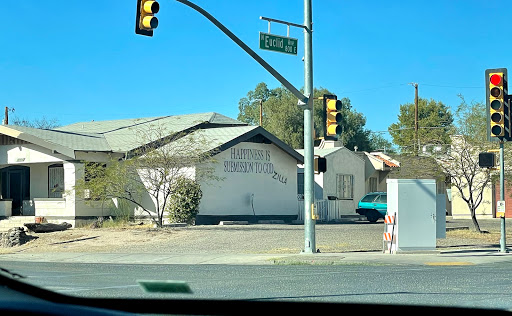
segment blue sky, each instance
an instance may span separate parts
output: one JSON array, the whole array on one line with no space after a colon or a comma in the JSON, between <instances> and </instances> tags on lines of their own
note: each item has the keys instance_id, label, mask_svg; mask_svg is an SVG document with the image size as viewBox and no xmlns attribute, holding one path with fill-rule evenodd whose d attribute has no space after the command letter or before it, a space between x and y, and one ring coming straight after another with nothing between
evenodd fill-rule
<instances>
[{"instance_id":1,"label":"blue sky","mask_svg":"<svg viewBox=\"0 0 512 316\"><path fill-rule=\"evenodd\" d=\"M16 116L29 119L42 117L55 118L63 125L79 121L118 119L215 111L234 118L238 115L238 101L262 81L275 88L279 83L235 44L203 17L191 9L173 0L160 0L159 25L153 38L136 35L134 31L136 0L43 1L39 0L3 2L3 26L0 35L0 107L14 107ZM498 15L512 10L512 1L441 0L405 1L363 1L313 0L313 30L314 86L327 88L341 97L349 97L354 108L366 116L368 130L383 131L396 120L400 105L414 100L414 88L407 83L418 82L420 97L437 99L454 108L461 102L457 95L462 93L468 101L484 101L484 69L510 66L512 47L507 38L510 25L504 15ZM297 0L214 0L194 0L238 36L298 88L302 87L304 82L302 30L292 27L290 36L299 39L299 54L295 56L260 50L258 46L258 33L267 31L267 22L258 18L264 16L303 24L303 0ZM286 36L286 26L272 23L272 33Z\"/></svg>"}]
</instances>

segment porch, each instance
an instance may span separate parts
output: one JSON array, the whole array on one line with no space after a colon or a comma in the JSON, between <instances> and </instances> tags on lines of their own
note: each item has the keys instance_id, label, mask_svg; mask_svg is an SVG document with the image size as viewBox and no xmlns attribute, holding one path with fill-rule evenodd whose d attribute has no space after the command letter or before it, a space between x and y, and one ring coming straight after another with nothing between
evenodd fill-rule
<instances>
[{"instance_id":1,"label":"porch","mask_svg":"<svg viewBox=\"0 0 512 316\"><path fill-rule=\"evenodd\" d=\"M0 165L0 222L5 222L6 219L27 217L28 222L35 222L28 217L44 217L47 221L56 223L67 222L73 225L93 220L98 216L110 216L110 209L101 205L86 205L84 201L76 198L75 193L73 189L77 178L83 176L83 164L79 162L63 162L43 162L12 165Z\"/></svg>"},{"instance_id":2,"label":"porch","mask_svg":"<svg viewBox=\"0 0 512 316\"><path fill-rule=\"evenodd\" d=\"M65 172L63 163L30 163L32 164L14 165L0 165L0 217L21 216L39 216L38 211L44 212L49 209L65 209Z\"/></svg>"}]
</instances>

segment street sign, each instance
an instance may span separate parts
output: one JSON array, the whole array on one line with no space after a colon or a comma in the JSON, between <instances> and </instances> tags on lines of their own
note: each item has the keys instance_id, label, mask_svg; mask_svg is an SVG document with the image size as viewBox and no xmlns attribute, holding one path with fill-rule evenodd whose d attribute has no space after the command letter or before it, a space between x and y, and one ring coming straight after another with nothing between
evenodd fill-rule
<instances>
[{"instance_id":1,"label":"street sign","mask_svg":"<svg viewBox=\"0 0 512 316\"><path fill-rule=\"evenodd\" d=\"M288 54L297 55L297 46L298 40L294 38L288 37L284 37L267 33L260 32L259 35L260 43L259 48L262 49L267 50L284 53Z\"/></svg>"},{"instance_id":2,"label":"street sign","mask_svg":"<svg viewBox=\"0 0 512 316\"><path fill-rule=\"evenodd\" d=\"M505 201L497 201L497 208L496 217L504 217L505 215Z\"/></svg>"}]
</instances>

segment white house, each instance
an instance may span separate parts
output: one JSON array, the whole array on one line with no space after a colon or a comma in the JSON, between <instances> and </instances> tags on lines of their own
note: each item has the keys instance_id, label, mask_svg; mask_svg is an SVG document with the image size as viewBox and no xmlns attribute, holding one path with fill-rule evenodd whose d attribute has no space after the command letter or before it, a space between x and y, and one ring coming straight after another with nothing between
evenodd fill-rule
<instances>
[{"instance_id":1,"label":"white house","mask_svg":"<svg viewBox=\"0 0 512 316\"><path fill-rule=\"evenodd\" d=\"M167 134L162 137L177 133L183 133L182 141L186 141L187 137L199 133L208 143L203 150L215 152L215 174L223 180L202 184L203 197L196 223L212 223L228 219L244 219L248 220L269 219L294 220L297 216L297 183L296 164L304 162L301 155L261 127L251 126L216 113L211 113L106 121L81 122L50 130L45 130L9 125L0 125L0 218L24 215L40 216L54 222L66 221L74 225L102 216L115 214L110 208L88 205L74 193L75 180L84 178L84 162L108 162L110 157L122 159L128 156L141 146L138 131L155 124L162 126ZM147 199L143 202L154 208L154 201Z\"/></svg>"},{"instance_id":2,"label":"white house","mask_svg":"<svg viewBox=\"0 0 512 316\"><path fill-rule=\"evenodd\" d=\"M399 167L399 163L383 153L377 152L373 153L352 151L344 147L337 141L322 141L319 147L314 147L314 155L326 158L327 172L315 175L315 198L320 219L324 221L332 221L360 216L355 212L359 201L367 192L386 191L386 180L390 171L394 168ZM303 165L298 165L298 191L299 197L303 195ZM299 153L303 154L303 149L298 149Z\"/></svg>"}]
</instances>

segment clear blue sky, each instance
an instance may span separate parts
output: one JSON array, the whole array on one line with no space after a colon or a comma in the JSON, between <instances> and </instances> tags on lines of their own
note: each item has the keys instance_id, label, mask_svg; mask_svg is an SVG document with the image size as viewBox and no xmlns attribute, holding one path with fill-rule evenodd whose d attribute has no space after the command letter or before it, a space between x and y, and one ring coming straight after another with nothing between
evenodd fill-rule
<instances>
[{"instance_id":1,"label":"clear blue sky","mask_svg":"<svg viewBox=\"0 0 512 316\"><path fill-rule=\"evenodd\" d=\"M2 29L0 33L0 107L14 107L16 116L31 119L41 117L56 118L64 125L79 121L118 119L215 111L234 118L238 115L238 101L262 81L275 88L279 83L235 44L203 17L191 9L173 0L160 0L159 26L153 38L136 35L134 31L136 0L43 1L39 0L2 2ZM369 1L313 0L314 86L327 88L341 97L349 97L355 109L367 117L367 128L381 132L396 121L400 103L413 102L414 88L407 83L418 82L420 97L438 99L454 109L460 102L457 94L462 93L468 101L484 101L484 72L486 68L511 66L510 24L504 13L512 11L512 1L441 0L405 1ZM303 87L303 31L292 27L290 36L299 39L299 54L294 56L259 50L258 45L258 31L267 32L267 22L258 18L262 16L303 23L303 0L297 0L195 0L194 2L208 11L272 65L297 87ZM286 36L286 26L272 23L272 33Z\"/></svg>"}]
</instances>

